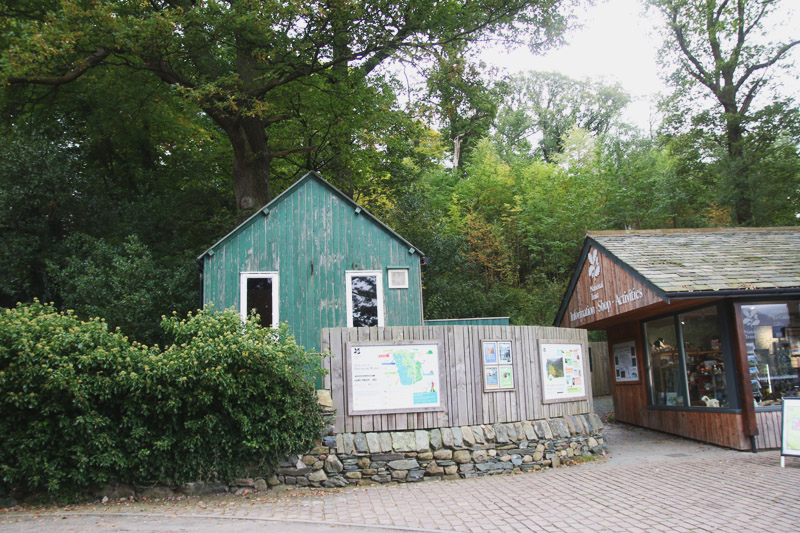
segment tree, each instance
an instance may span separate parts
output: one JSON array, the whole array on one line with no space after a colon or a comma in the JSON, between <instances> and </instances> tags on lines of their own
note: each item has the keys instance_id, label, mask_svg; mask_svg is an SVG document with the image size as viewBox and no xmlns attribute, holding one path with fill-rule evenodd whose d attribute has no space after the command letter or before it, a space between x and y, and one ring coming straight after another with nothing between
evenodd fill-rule
<instances>
[{"instance_id":1,"label":"tree","mask_svg":"<svg viewBox=\"0 0 800 533\"><path fill-rule=\"evenodd\" d=\"M554 161L554 155L562 150L564 136L575 126L596 135L606 134L616 122L630 98L618 85L608 85L598 82L574 80L560 73L530 72L513 77L508 85L508 92L499 112L496 126L498 138L508 155L525 153L531 149L529 138L536 136L540 137L536 151L545 161Z\"/></svg>"},{"instance_id":2,"label":"tree","mask_svg":"<svg viewBox=\"0 0 800 533\"><path fill-rule=\"evenodd\" d=\"M769 85L773 67L782 64L800 40L790 39L780 42L769 42L766 36L770 16L780 4L779 0L647 0L650 5L663 15L666 25L666 36L662 56L665 63L674 60L676 67L669 80L680 90L699 85L717 101L722 130L721 143L725 150L727 160L723 177L729 190L734 191L733 207L736 223L745 224L753 222L752 189L750 167L744 154L747 122L759 93Z\"/></svg>"},{"instance_id":3,"label":"tree","mask_svg":"<svg viewBox=\"0 0 800 533\"><path fill-rule=\"evenodd\" d=\"M496 115L503 81L490 81L497 76L497 71L489 71L487 77L482 71L486 70L486 65L481 62L476 64L470 61L463 42L443 47L434 53L435 61L431 69L426 74L427 98L426 111L442 124L442 133L452 144L454 168L463 168L464 163L473 147L479 140L487 135Z\"/></svg>"},{"instance_id":4,"label":"tree","mask_svg":"<svg viewBox=\"0 0 800 533\"><path fill-rule=\"evenodd\" d=\"M171 86L202 109L228 137L233 153L233 184L238 210L248 212L267 202L272 196L270 164L276 157L313 150L313 146L298 145L293 139L288 145L276 145L267 132L271 125L291 119L287 105L293 84L314 78L337 80L336 69L355 69L361 74L353 79L365 79L375 68L401 50L423 50L493 32L506 36L527 32L540 40L563 29L563 17L558 9L562 0L477 0L473 2L416 0L396 1L321 0L306 2L286 2L282 0L211 0L203 2L188 0L154 0L147 2L65 0L61 2L28 2L21 9L16 0L0 0L4 26L14 27L1 58L8 83L56 87L77 81L96 69L124 69L145 72Z\"/></svg>"}]
</instances>

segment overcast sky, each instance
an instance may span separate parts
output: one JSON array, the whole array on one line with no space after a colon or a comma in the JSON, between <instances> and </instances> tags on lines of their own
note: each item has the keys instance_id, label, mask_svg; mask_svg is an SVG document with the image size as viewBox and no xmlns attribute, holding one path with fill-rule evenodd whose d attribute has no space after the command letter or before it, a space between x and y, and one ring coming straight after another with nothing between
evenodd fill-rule
<instances>
[{"instance_id":1,"label":"overcast sky","mask_svg":"<svg viewBox=\"0 0 800 533\"><path fill-rule=\"evenodd\" d=\"M644 15L641 0L598 0L596 6L580 10L577 21L583 26L567 36L568 44L543 56L534 56L524 49L508 52L495 52L484 56L486 61L512 72L533 70L546 71L556 71L577 79L591 78L596 81L618 82L634 98L624 118L629 122L644 128L648 126L654 94L665 90L656 62L656 55L661 41L656 29L658 21L654 12L649 21ZM800 33L800 17L797 8L791 7L797 0L784 0L780 18L786 22L784 32ZM794 83L791 94L800 100L800 85ZM795 48L792 58L800 65L800 52Z\"/></svg>"}]
</instances>

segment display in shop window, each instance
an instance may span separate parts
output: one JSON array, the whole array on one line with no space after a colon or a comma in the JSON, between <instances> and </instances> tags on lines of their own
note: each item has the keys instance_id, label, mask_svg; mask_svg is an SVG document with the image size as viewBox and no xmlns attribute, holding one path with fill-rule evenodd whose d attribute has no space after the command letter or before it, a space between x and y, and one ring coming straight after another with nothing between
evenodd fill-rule
<instances>
[{"instance_id":1,"label":"display in shop window","mask_svg":"<svg viewBox=\"0 0 800 533\"><path fill-rule=\"evenodd\" d=\"M774 302L742 305L742 324L748 355L749 370L755 404L760 407L781 406L784 397L800 396L800 302L796 301Z\"/></svg>"}]
</instances>

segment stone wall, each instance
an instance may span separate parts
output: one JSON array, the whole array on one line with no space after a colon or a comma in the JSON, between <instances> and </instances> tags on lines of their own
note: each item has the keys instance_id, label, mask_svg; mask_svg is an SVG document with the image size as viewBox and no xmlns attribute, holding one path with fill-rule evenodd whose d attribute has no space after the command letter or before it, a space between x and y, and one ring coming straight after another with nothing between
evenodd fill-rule
<instances>
[{"instance_id":1,"label":"stone wall","mask_svg":"<svg viewBox=\"0 0 800 533\"><path fill-rule=\"evenodd\" d=\"M387 432L341 433L324 437L318 446L306 454L292 457L282 462L270 484L333 487L393 482L414 482L437 478L454 479L513 472L526 472L575 463L586 457L605 454L605 445L602 434L603 425L598 416L592 413L542 420L486 425L453 427L429 430Z\"/></svg>"}]
</instances>

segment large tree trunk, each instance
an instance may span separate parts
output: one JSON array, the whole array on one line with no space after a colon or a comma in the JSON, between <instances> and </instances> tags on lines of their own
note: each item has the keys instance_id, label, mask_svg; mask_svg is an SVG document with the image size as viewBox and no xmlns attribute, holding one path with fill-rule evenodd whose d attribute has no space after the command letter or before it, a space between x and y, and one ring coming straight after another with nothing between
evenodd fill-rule
<instances>
[{"instance_id":1,"label":"large tree trunk","mask_svg":"<svg viewBox=\"0 0 800 533\"><path fill-rule=\"evenodd\" d=\"M270 173L271 154L268 145L264 122L260 119L249 117L239 117L231 120L223 126L230 140L233 151L233 177L236 206L242 219L271 200Z\"/></svg>"},{"instance_id":2,"label":"large tree trunk","mask_svg":"<svg viewBox=\"0 0 800 533\"><path fill-rule=\"evenodd\" d=\"M746 161L743 146L744 134L741 114L735 111L729 112L726 105L725 125L726 131L726 147L729 160L729 167L727 171L734 200L733 205L736 224L745 225L751 223L753 218L752 211L749 172L749 166Z\"/></svg>"}]
</instances>

